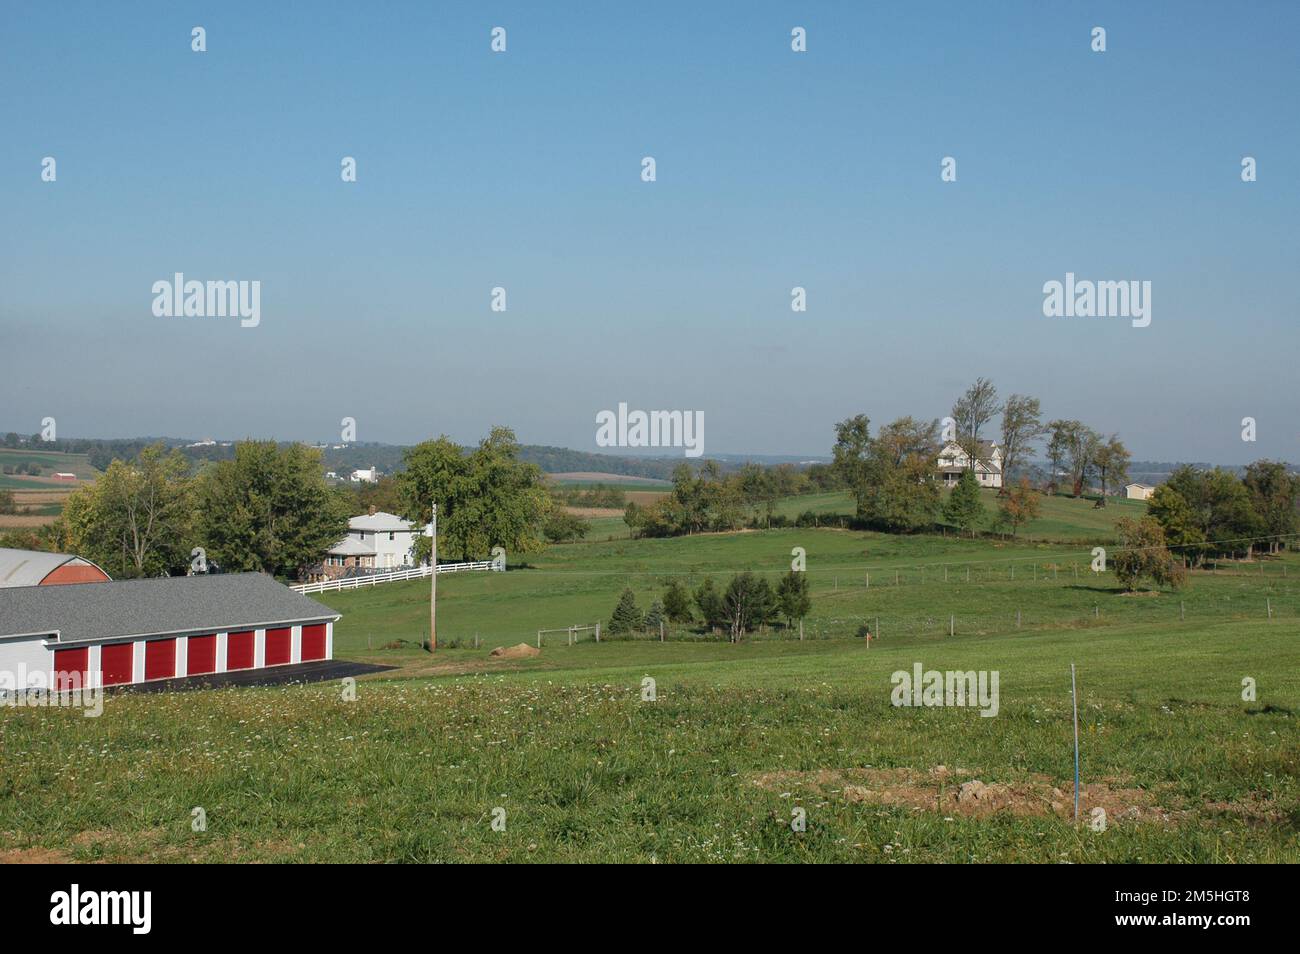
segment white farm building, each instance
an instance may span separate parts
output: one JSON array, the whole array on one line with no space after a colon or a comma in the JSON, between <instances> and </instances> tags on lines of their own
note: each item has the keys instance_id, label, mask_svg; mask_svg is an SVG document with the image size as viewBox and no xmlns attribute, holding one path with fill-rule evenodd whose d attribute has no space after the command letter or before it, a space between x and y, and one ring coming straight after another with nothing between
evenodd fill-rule
<instances>
[{"instance_id":1,"label":"white farm building","mask_svg":"<svg viewBox=\"0 0 1300 954\"><path fill-rule=\"evenodd\" d=\"M978 484L983 487L1001 488L1003 484L1003 454L995 442L979 441L973 466L971 457L963 447L955 441L949 441L940 451L937 464L944 486L950 487L955 485L965 470L973 469Z\"/></svg>"},{"instance_id":2,"label":"white farm building","mask_svg":"<svg viewBox=\"0 0 1300 954\"><path fill-rule=\"evenodd\" d=\"M348 535L328 551L321 571L325 577L332 578L355 572L391 570L415 565L414 546L416 539L431 532L429 527L421 527L394 514L379 511L349 519Z\"/></svg>"}]
</instances>

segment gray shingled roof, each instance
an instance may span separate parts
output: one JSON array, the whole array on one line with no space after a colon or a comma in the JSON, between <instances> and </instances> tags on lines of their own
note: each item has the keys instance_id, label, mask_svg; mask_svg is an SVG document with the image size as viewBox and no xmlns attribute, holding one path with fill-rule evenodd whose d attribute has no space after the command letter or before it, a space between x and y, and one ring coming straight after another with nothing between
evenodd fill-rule
<instances>
[{"instance_id":1,"label":"gray shingled roof","mask_svg":"<svg viewBox=\"0 0 1300 954\"><path fill-rule=\"evenodd\" d=\"M45 586L0 588L0 636L60 632L60 642L159 634L225 631L258 628L270 624L294 624L337 619L340 614L321 603L297 593L262 573L242 573Z\"/></svg>"}]
</instances>

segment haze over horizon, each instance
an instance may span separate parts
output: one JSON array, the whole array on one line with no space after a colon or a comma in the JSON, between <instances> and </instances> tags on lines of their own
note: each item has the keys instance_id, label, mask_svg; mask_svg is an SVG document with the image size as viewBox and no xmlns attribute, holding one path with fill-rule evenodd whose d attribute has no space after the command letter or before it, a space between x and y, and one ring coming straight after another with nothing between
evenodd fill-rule
<instances>
[{"instance_id":1,"label":"haze over horizon","mask_svg":"<svg viewBox=\"0 0 1300 954\"><path fill-rule=\"evenodd\" d=\"M466 444L507 423L522 441L630 457L637 448L597 448L595 414L618 405L703 412L705 454L827 456L835 422L865 412L876 427L902 415L939 419L977 375L1042 400L1044 418L1075 418L1124 440L1136 459L1241 464L1259 458L1300 460L1293 385L1300 293L1293 276L1298 193L1287 163L1300 146L1294 114L1296 5L1183 3L1176 14L1112 2L1062 9L1022 1L983 8L921 3L886 9L757 3L736 12L678 3L549 11L525 3L439 9L403 2L330 19L257 4L140 4L129 19L106 5L10 6L1 11L0 198L7 225L0 244L0 427L31 435L49 415L62 437L213 436L337 441L342 417L356 418L358 440L408 445L444 432ZM1070 272L1082 279L1151 281L1152 321L1044 318L1042 285ZM261 281L261 322L154 316L152 284L180 272L195 280ZM508 29L508 52L491 53L489 30ZM791 27L807 28L808 52L791 52ZM1258 182L1240 181L1242 157L1258 159ZM1107 28L1107 52L1088 48L1093 25ZM939 181L943 156L957 158L957 181ZM807 288L808 311L791 312L792 287ZM656 157L657 181L640 180L642 156ZM1258 442L1242 443L1241 419L1258 421ZM356 157L357 182L340 181L344 156ZM207 52L190 50L193 26L206 28ZM509 292L506 312L488 307L496 286ZM57 159L57 181L40 179L45 156Z\"/></svg>"}]
</instances>

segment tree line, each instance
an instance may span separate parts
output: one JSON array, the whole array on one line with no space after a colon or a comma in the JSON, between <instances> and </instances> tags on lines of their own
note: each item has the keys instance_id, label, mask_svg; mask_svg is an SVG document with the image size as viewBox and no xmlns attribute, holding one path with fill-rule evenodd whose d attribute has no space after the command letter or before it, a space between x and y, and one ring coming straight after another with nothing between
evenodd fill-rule
<instances>
[{"instance_id":1,"label":"tree line","mask_svg":"<svg viewBox=\"0 0 1300 954\"><path fill-rule=\"evenodd\" d=\"M725 633L730 641L737 642L750 633L783 620L787 629L792 628L810 612L812 604L807 573L791 570L782 577L775 587L764 577L749 571L734 575L724 588L716 585L712 577L705 577L692 592L678 579L671 580L661 596L653 600L647 612L641 613L631 587L624 588L608 622L607 631L615 635L645 632L653 635L663 625L693 626L699 624L706 632Z\"/></svg>"},{"instance_id":2,"label":"tree line","mask_svg":"<svg viewBox=\"0 0 1300 954\"><path fill-rule=\"evenodd\" d=\"M132 461L113 459L98 480L71 493L59 518L40 530L11 532L0 537L1 545L75 553L97 562L114 578L152 577L208 571L262 571L284 578L299 578L347 534L348 518L367 511L366 501L380 500L420 527L428 523L433 502L439 505L439 550L465 559L487 557L495 545L513 552L532 552L542 547L541 528L551 506L540 469L518 460L518 446L509 428L495 428L476 448L463 448L444 437L406 449L406 468L395 481L378 488L333 485L325 479L320 450L303 445L250 440L237 443L229 459L196 464L178 449L167 450L161 443L145 446ZM419 537L416 558L429 558L429 538Z\"/></svg>"},{"instance_id":3,"label":"tree line","mask_svg":"<svg viewBox=\"0 0 1300 954\"><path fill-rule=\"evenodd\" d=\"M672 486L668 493L651 504L627 503L623 520L636 536L661 537L736 530L746 526L765 528L781 523L774 512L780 499L837 487L826 468L805 471L788 464L766 467L752 462L731 473L724 473L716 462L706 461L697 470L685 463L677 464L672 473Z\"/></svg>"}]
</instances>

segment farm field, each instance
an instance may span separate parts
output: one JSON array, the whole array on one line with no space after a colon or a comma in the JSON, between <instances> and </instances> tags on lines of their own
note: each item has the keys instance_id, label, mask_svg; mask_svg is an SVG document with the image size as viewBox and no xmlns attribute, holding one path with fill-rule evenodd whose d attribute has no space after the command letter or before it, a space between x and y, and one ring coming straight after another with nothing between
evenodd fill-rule
<instances>
[{"instance_id":1,"label":"farm field","mask_svg":"<svg viewBox=\"0 0 1300 954\"><path fill-rule=\"evenodd\" d=\"M53 451L38 451L14 448L0 448L0 468L35 464L43 470L39 476L0 474L0 477L6 478L11 482L3 484L5 488L38 486L51 485L55 487L66 487L68 483L52 480L53 472L69 472L75 474L79 481L93 480L98 474L85 454L72 454Z\"/></svg>"},{"instance_id":2,"label":"farm field","mask_svg":"<svg viewBox=\"0 0 1300 954\"><path fill-rule=\"evenodd\" d=\"M668 539L592 542L552 547L509 572L450 574L439 578L439 653L417 649L428 625L427 580L321 596L342 614L334 654L398 667L358 681L353 702L338 684L109 697L97 720L68 709L0 709L0 860L149 861L425 861L1300 862L1300 559L1292 555L1195 572L1183 593L1125 596L1110 575L1089 572L1090 545L788 528ZM804 635L776 626L737 645L685 628L657 637L566 643L554 633L536 659L489 658L490 647L534 641L536 629L607 620L622 586L631 585L643 610L669 578L726 580L742 568L780 576L795 546L805 548L814 601ZM923 669L998 672L997 716L969 707L894 707L892 673ZM1072 820L1070 663L1080 674L1083 820L1104 808L1104 832ZM190 828L195 807L206 812L207 831ZM864 622L880 637L870 643L853 635ZM806 814L806 831L792 830L797 808ZM504 809L505 831L491 828L495 810ZM1257 697L1242 699L1247 678L1257 682Z\"/></svg>"},{"instance_id":3,"label":"farm field","mask_svg":"<svg viewBox=\"0 0 1300 954\"><path fill-rule=\"evenodd\" d=\"M43 470L39 476L0 472L0 490L12 490L17 510L16 514L0 514L0 530L38 527L51 522L61 514L65 500L75 487L93 479L99 474L89 463L87 455L5 448L0 448L0 468L21 466L34 463ZM77 482L55 480L52 475L56 472L69 472L77 475Z\"/></svg>"},{"instance_id":4,"label":"farm field","mask_svg":"<svg viewBox=\"0 0 1300 954\"><path fill-rule=\"evenodd\" d=\"M1102 541L1112 538L1114 525L1122 517L1138 518L1146 513L1145 502L1110 497L1106 508L1094 508L1092 499L1075 499L1063 496L1042 496L1040 517L1019 531L1017 538L1029 541ZM793 521L803 514L848 516L855 512L855 504L849 492L836 491L783 498L775 503L773 515ZM581 512L589 521L588 541L604 541L631 538L621 511L579 510L574 512ZM987 513L980 529L992 532L999 502L995 489L982 489L980 494ZM668 491L635 490L626 494L628 500L644 505L651 503Z\"/></svg>"},{"instance_id":5,"label":"farm field","mask_svg":"<svg viewBox=\"0 0 1300 954\"><path fill-rule=\"evenodd\" d=\"M1180 627L1166 624L944 640L905 636L871 646L851 640L743 644L613 643L547 650L542 659L495 670L447 665L427 678L361 680L350 703L335 685L109 697L98 720L67 709L15 709L0 714L0 859L203 861L480 861L1243 862L1300 862L1300 748L1294 713L1300 702L1300 646L1294 624L1234 622ZM1000 671L1000 707L992 719L971 708L896 708L890 705L892 671L925 668ZM1070 662L1079 667L1084 816L1103 806L1110 821L1104 832L1071 822ZM975 780L1006 796L990 805L962 799L960 785ZM1241 679L1258 679L1259 701L1242 702ZM190 829L195 806L206 811L207 831ZM792 831L794 808L806 811L806 832ZM646 676L656 681L654 701L641 698ZM504 809L505 831L490 827L497 808Z\"/></svg>"},{"instance_id":6,"label":"farm field","mask_svg":"<svg viewBox=\"0 0 1300 954\"><path fill-rule=\"evenodd\" d=\"M1194 584L1181 595L1124 596L1110 573L1094 575L1089 569L1092 543L1042 543L927 535L905 536L822 528L788 528L662 539L595 540L551 547L506 573L444 575L439 581L439 625L442 644L471 644L476 634L485 648L534 640L537 630L607 620L623 586L631 586L643 611L674 576L693 587L709 575L721 586L737 571L762 572L773 583L790 568L793 548L804 548L814 605L803 629L808 639L851 637L864 624L888 637L904 632L938 636L951 626L957 635L1001 632L1018 628L1104 626L1127 622L1259 618L1271 611L1277 620L1300 617L1300 567L1291 558L1221 566L1221 572L1194 572ZM393 641L408 640L407 654L420 655L415 645L427 637L428 582L412 581L323 595L319 598L344 615L336 629L335 653L366 655ZM1060 530L1096 538L1095 529L1062 521ZM1058 504L1092 517L1091 503L1061 499ZM694 634L669 632L670 638L701 639ZM789 638L780 628L767 637Z\"/></svg>"}]
</instances>

